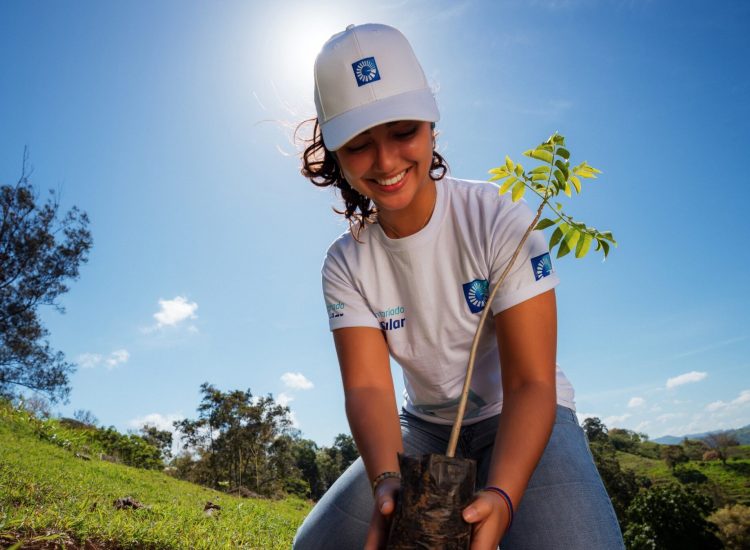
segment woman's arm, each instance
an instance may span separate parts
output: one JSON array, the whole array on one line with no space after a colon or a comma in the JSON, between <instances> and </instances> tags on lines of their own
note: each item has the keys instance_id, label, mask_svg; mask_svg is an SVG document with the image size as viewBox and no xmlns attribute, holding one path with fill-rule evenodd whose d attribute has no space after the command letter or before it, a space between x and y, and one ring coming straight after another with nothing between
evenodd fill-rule
<instances>
[{"instance_id":1,"label":"woman's arm","mask_svg":"<svg viewBox=\"0 0 750 550\"><path fill-rule=\"evenodd\" d=\"M556 413L556 353L557 335L556 304L554 290L549 291L514 306L495 316L496 331L502 366L503 406L488 478L488 485L499 487L509 494L515 507L519 504L531 476L545 448L553 427ZM472 523L477 523L471 549L495 549L507 526L508 513L501 498L493 493L483 493L464 511L464 517Z\"/></svg>"},{"instance_id":2,"label":"woman's arm","mask_svg":"<svg viewBox=\"0 0 750 550\"><path fill-rule=\"evenodd\" d=\"M403 452L402 438L390 368L387 344L381 331L366 326L337 329L333 333L344 386L346 411L352 434L364 463L370 481L383 472L399 472L397 453ZM397 479L390 478L379 483L366 548L379 548L385 544L387 518L395 511L395 499L400 484Z\"/></svg>"}]
</instances>

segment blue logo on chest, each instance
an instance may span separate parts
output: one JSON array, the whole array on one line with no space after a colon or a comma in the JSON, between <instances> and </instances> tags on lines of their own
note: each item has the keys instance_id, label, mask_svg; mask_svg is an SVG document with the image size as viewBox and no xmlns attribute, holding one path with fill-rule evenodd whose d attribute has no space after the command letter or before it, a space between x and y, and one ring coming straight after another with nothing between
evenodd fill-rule
<instances>
[{"instance_id":1,"label":"blue logo on chest","mask_svg":"<svg viewBox=\"0 0 750 550\"><path fill-rule=\"evenodd\" d=\"M463 285L463 290L466 301L469 308L472 313L477 313L483 310L489 296L489 281L476 279Z\"/></svg>"},{"instance_id":2,"label":"blue logo on chest","mask_svg":"<svg viewBox=\"0 0 750 550\"><path fill-rule=\"evenodd\" d=\"M537 281L551 274L553 270L549 253L545 253L541 255L531 259L531 263L535 278Z\"/></svg>"},{"instance_id":3,"label":"blue logo on chest","mask_svg":"<svg viewBox=\"0 0 750 550\"><path fill-rule=\"evenodd\" d=\"M359 87L380 80L380 74L374 57L368 57L352 63L352 67L356 81Z\"/></svg>"}]
</instances>

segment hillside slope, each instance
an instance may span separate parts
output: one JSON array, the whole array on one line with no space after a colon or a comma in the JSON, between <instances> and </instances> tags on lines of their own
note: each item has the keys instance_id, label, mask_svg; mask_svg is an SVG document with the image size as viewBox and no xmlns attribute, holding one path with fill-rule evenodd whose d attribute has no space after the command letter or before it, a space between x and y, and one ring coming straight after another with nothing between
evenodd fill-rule
<instances>
[{"instance_id":1,"label":"hillside slope","mask_svg":"<svg viewBox=\"0 0 750 550\"><path fill-rule=\"evenodd\" d=\"M83 460L70 451L39 439L29 427L7 415L0 415L0 547L13 547L20 541L23 548L56 548L66 544L68 548L253 548L262 549L289 548L296 529L310 508L310 504L297 498L274 501L259 499L242 499L174 479L161 472L144 470L98 460ZM141 508L115 509L114 501L128 496L145 506ZM209 515L203 512L208 500L222 507Z\"/></svg>"}]
</instances>

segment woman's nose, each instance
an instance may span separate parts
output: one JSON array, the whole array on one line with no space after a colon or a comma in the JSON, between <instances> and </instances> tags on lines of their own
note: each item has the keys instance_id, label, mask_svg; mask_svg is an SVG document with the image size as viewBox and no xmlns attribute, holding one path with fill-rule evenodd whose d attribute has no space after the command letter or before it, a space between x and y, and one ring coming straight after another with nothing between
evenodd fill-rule
<instances>
[{"instance_id":1,"label":"woman's nose","mask_svg":"<svg viewBox=\"0 0 750 550\"><path fill-rule=\"evenodd\" d=\"M398 149L397 144L390 140L384 140L376 145L376 153L375 166L376 170L384 175L389 175L397 165L398 159Z\"/></svg>"}]
</instances>

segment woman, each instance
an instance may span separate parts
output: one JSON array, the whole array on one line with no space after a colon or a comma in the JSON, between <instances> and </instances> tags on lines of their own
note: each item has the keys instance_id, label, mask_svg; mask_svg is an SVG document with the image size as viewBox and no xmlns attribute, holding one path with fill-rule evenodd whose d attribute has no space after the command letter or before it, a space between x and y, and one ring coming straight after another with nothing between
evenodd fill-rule
<instances>
[{"instance_id":1,"label":"woman","mask_svg":"<svg viewBox=\"0 0 750 550\"><path fill-rule=\"evenodd\" d=\"M405 36L389 26L369 24L349 27L326 42L315 63L315 100L317 112L313 141L303 153L303 174L320 186L334 185L341 192L351 229L331 245L323 265L323 288L343 382L348 420L361 456L326 493L302 525L295 540L295 548L378 548L385 544L387 522L394 510L399 488L397 454L445 453L474 333L483 307L490 307L492 315L483 330L457 455L478 460L478 494L462 515L473 527L472 549L516 548L583 550L624 547L617 522L574 413L573 389L556 364L556 312L554 288L557 283L543 235L535 232L529 237L497 297L487 305L488 290L503 270L533 217L527 206L498 196L496 186L447 178L445 161L435 150L434 124L440 116L423 72ZM389 366L389 354L403 367L406 391L402 414L398 414Z\"/></svg>"}]
</instances>

